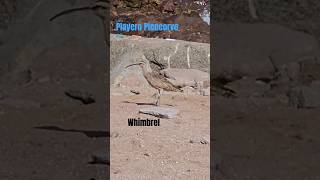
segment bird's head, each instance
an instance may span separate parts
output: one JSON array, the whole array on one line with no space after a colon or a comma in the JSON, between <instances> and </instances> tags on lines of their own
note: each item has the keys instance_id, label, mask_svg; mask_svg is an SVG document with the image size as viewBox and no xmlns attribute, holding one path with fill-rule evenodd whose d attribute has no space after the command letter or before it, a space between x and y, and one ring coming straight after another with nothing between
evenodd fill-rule
<instances>
[{"instance_id":1,"label":"bird's head","mask_svg":"<svg viewBox=\"0 0 320 180\"><path fill-rule=\"evenodd\" d=\"M141 67L143 67L146 63L147 65L147 60L143 54L142 56L142 61L141 59L138 63L134 63L127 66L124 68L127 68L131 66L138 65Z\"/></svg>"}]
</instances>

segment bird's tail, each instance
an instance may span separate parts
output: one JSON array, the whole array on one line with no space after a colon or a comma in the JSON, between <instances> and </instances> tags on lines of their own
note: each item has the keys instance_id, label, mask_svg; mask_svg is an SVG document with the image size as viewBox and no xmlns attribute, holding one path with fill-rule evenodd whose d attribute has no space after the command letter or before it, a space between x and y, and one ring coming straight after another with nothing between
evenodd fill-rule
<instances>
[{"instance_id":1,"label":"bird's tail","mask_svg":"<svg viewBox=\"0 0 320 180\"><path fill-rule=\"evenodd\" d=\"M183 90L181 88L183 87L179 86L175 86L176 90L176 92L183 92Z\"/></svg>"}]
</instances>

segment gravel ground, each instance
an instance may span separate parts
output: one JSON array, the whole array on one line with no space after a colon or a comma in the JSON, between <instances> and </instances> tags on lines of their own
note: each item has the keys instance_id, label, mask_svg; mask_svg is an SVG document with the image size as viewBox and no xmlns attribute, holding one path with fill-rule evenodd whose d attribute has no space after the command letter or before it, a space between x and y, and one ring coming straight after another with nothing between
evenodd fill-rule
<instances>
[{"instance_id":1,"label":"gravel ground","mask_svg":"<svg viewBox=\"0 0 320 180\"><path fill-rule=\"evenodd\" d=\"M210 142L210 111L209 113L210 104L208 96L189 95L168 93L161 98L163 105L169 104L181 111L176 118L170 119L160 119L160 127L128 127L127 118L142 118L157 119L148 115L138 114L139 109L143 107L148 107L151 105L138 105L135 103L154 103L155 98L151 98L151 94L129 95L120 95L118 92L111 96L111 165L111 179L130 179L134 180L155 179L189 179L194 180L205 179L209 179L210 175L209 170ZM122 91L119 88L114 91ZM128 101L133 103L126 103L123 101Z\"/></svg>"}]
</instances>

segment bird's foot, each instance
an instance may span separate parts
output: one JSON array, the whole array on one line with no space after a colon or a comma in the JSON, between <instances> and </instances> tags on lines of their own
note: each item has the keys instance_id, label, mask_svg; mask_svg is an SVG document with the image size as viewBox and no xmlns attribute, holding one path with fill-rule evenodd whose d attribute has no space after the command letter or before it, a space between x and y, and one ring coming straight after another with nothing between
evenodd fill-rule
<instances>
[{"instance_id":1,"label":"bird's foot","mask_svg":"<svg viewBox=\"0 0 320 180\"><path fill-rule=\"evenodd\" d=\"M160 106L160 102L158 100L155 102L155 106Z\"/></svg>"}]
</instances>

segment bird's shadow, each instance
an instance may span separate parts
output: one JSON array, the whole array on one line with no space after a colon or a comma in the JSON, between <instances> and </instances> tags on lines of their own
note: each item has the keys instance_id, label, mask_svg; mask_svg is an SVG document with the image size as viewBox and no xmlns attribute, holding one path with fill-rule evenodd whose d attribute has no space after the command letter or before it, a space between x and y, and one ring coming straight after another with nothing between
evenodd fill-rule
<instances>
[{"instance_id":1,"label":"bird's shadow","mask_svg":"<svg viewBox=\"0 0 320 180\"><path fill-rule=\"evenodd\" d=\"M69 132L84 133L87 137L92 138L93 138L110 137L110 133L107 131L95 131L85 130L69 129L65 129L55 126L38 126L33 128L38 129L52 131Z\"/></svg>"},{"instance_id":2,"label":"bird's shadow","mask_svg":"<svg viewBox=\"0 0 320 180\"><path fill-rule=\"evenodd\" d=\"M138 105L138 106L143 105L147 105L158 106L154 103L151 103L137 102L125 101L121 101L124 103L129 103ZM168 106L174 106L169 104L168 104L164 104Z\"/></svg>"}]
</instances>

